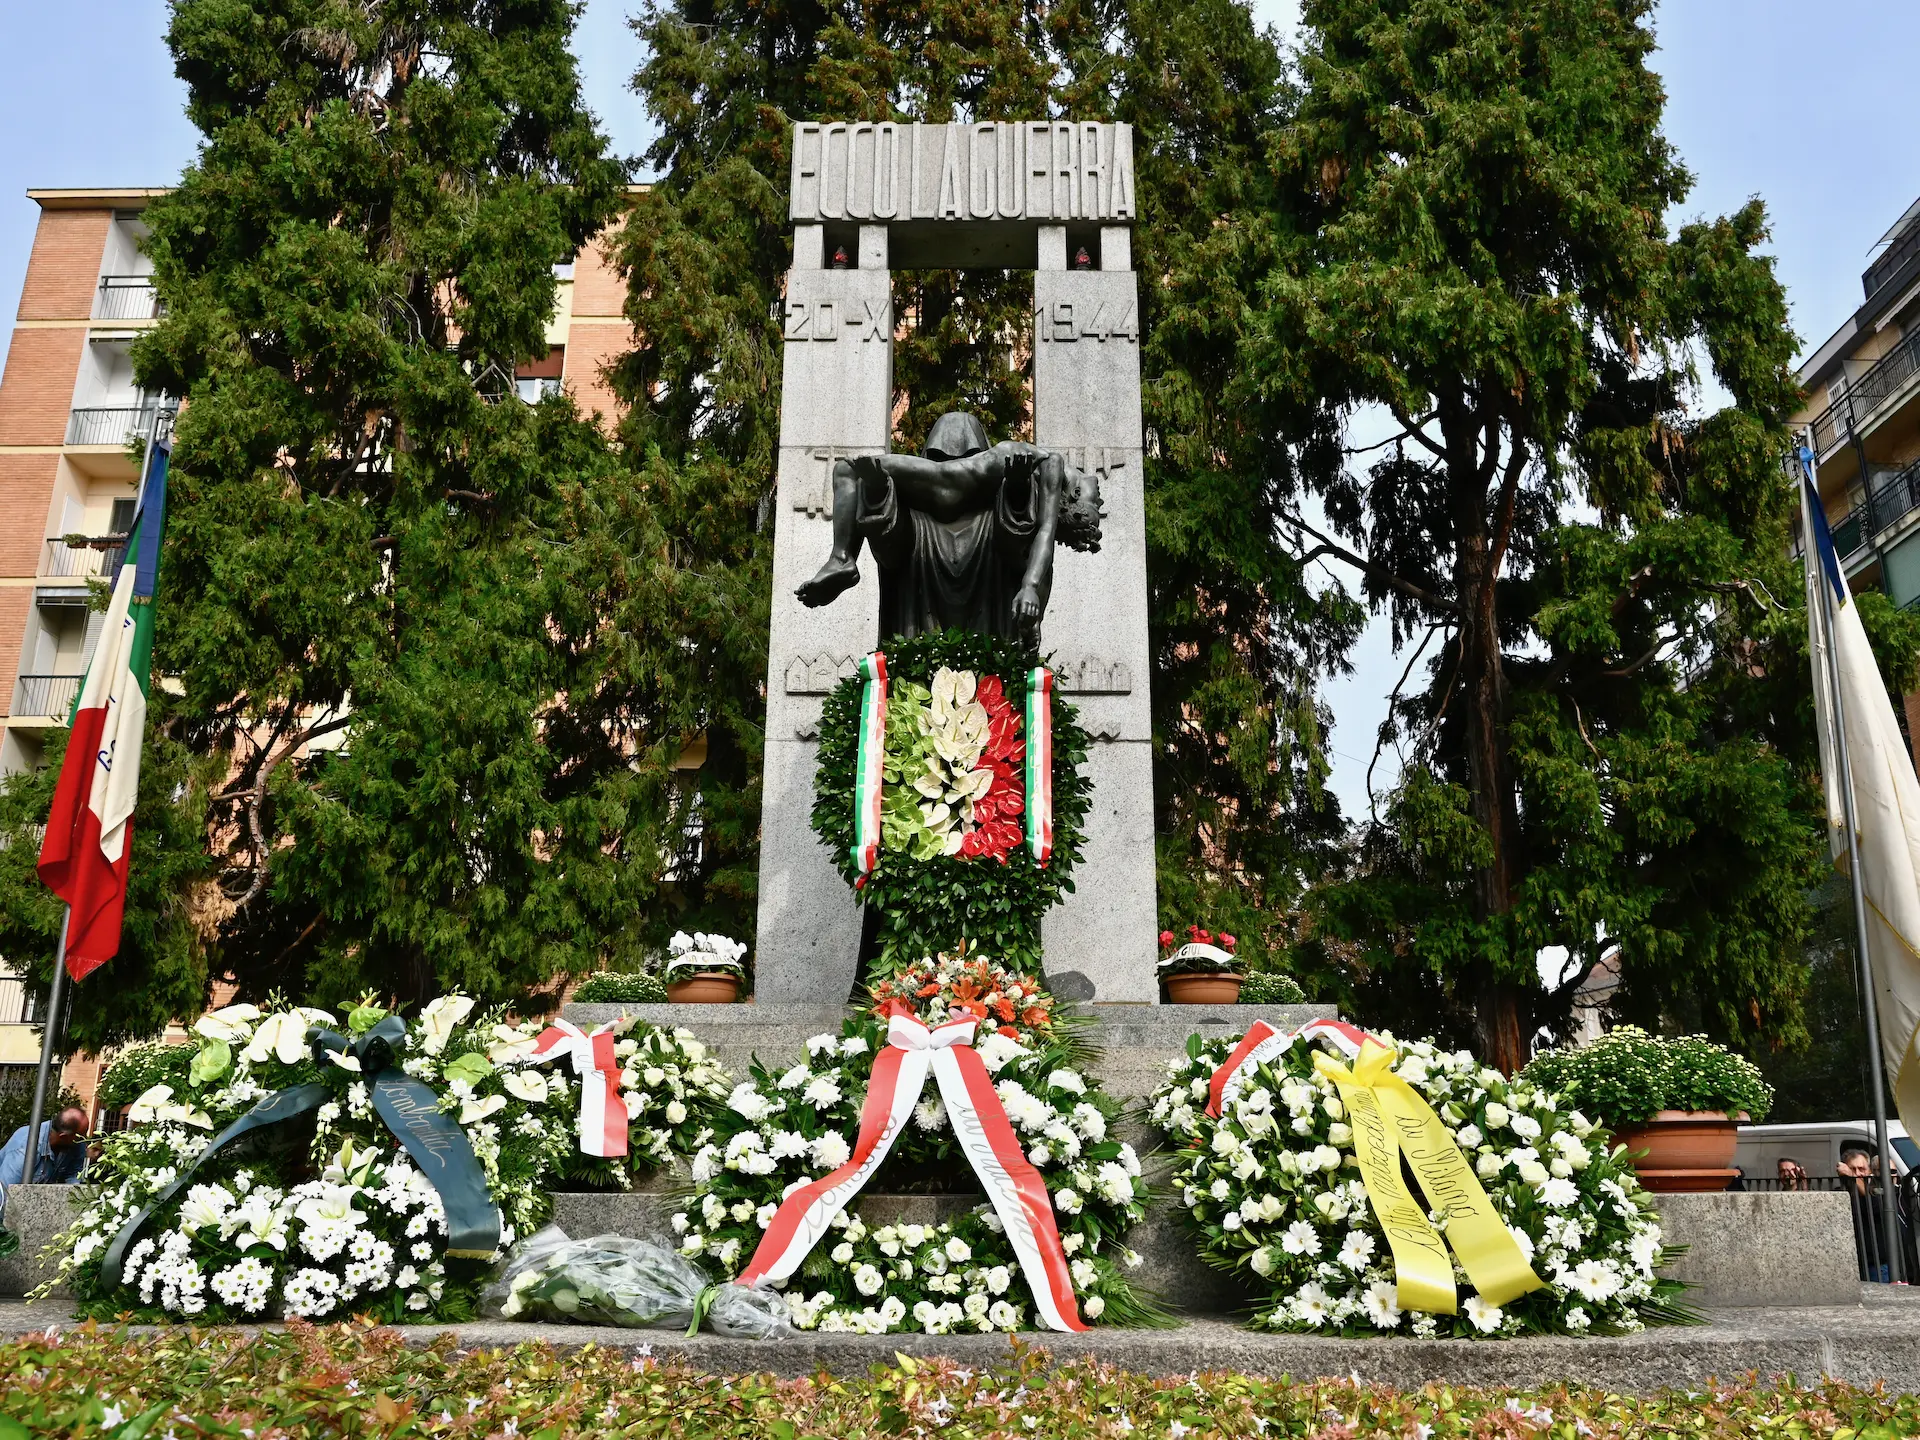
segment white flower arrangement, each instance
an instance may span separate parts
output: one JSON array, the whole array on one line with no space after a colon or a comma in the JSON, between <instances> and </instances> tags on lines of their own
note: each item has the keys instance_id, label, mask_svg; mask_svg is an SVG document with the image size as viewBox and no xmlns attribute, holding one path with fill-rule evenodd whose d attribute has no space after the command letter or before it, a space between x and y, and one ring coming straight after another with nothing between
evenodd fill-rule
<instances>
[{"instance_id":1,"label":"white flower arrangement","mask_svg":"<svg viewBox=\"0 0 1920 1440\"><path fill-rule=\"evenodd\" d=\"M359 1067L317 1062L305 1041L309 1025L338 1026L326 1011L271 1005L226 1007L197 1024L201 1045L161 1055L171 1080L149 1086L130 1110L131 1128L106 1138L86 1207L64 1238L61 1272L87 1314L235 1321L285 1316L319 1319L352 1311L392 1321L456 1319L469 1315L483 1266L445 1259L447 1221L440 1195L377 1116ZM624 1023L615 1047L621 1100L629 1116L629 1155L602 1160L577 1151L581 1082L564 1063L528 1066L543 1025L476 1011L471 998L454 995L432 1001L410 1027L394 1062L440 1097L440 1108L461 1126L502 1216L501 1246L537 1228L551 1211L548 1182L560 1174L619 1184L706 1144L732 1080L690 1033ZM117 1231L200 1155L212 1136L276 1091L317 1081L330 1092L309 1121L289 1121L266 1132L268 1151L223 1151L195 1171L192 1185L155 1211L123 1260L120 1286L106 1286L100 1266ZM347 1017L347 1034L362 1035L386 1016L365 1000Z\"/></svg>"},{"instance_id":2,"label":"white flower arrangement","mask_svg":"<svg viewBox=\"0 0 1920 1440\"><path fill-rule=\"evenodd\" d=\"M1463 1302L1456 1317L1404 1311L1397 1303L1393 1256L1372 1209L1336 1087L1312 1065L1316 1046L1303 1040L1250 1071L1220 1118L1206 1115L1211 1080L1239 1039L1194 1040L1151 1099L1150 1117L1179 1147L1172 1178L1205 1261L1246 1279L1263 1296L1253 1324L1275 1330L1477 1338L1528 1333L1617 1334L1691 1318L1675 1300L1683 1286L1655 1274L1664 1254L1657 1211L1608 1135L1546 1092L1482 1066L1467 1052L1445 1052L1427 1041L1400 1044L1394 1070L1437 1111L1545 1287L1500 1308L1472 1293L1456 1264Z\"/></svg>"},{"instance_id":3,"label":"white flower arrangement","mask_svg":"<svg viewBox=\"0 0 1920 1440\"><path fill-rule=\"evenodd\" d=\"M1054 1023L1050 1000L1036 985L981 959L942 959L917 965L875 991L876 999L912 997L917 1017L931 1026L967 1014L983 1021L974 1045L1035 1168L1048 1185L1082 1318L1139 1323L1154 1312L1134 1293L1125 1275L1140 1259L1117 1238L1143 1216L1149 1192L1133 1147L1111 1136L1122 1107L1075 1067L1076 1054ZM730 1276L743 1271L785 1197L848 1161L874 1059L887 1043L887 1021L869 1012L845 1020L841 1033L812 1036L804 1060L783 1072L756 1064L751 1079L735 1087L712 1138L692 1159L694 1193L672 1220L682 1256L709 1260ZM1032 1320L1032 1305L1012 1246L991 1206L983 1202L950 1221L874 1226L845 1210L784 1289L791 1321L799 1329L874 1334L913 1329L932 1334L1021 1330ZM930 1086L886 1162L921 1174L939 1168L968 1174L945 1112Z\"/></svg>"},{"instance_id":4,"label":"white flower arrangement","mask_svg":"<svg viewBox=\"0 0 1920 1440\"><path fill-rule=\"evenodd\" d=\"M665 968L668 973L683 969L696 971L729 970L744 973L744 959L748 948L744 943L722 935L703 932L689 933L682 931L673 935L669 942L669 959Z\"/></svg>"}]
</instances>

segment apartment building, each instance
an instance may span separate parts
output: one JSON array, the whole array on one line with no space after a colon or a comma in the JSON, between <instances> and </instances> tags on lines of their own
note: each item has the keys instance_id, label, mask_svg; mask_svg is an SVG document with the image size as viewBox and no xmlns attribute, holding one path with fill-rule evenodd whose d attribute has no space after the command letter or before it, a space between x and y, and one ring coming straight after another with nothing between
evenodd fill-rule
<instances>
[{"instance_id":1,"label":"apartment building","mask_svg":"<svg viewBox=\"0 0 1920 1440\"><path fill-rule=\"evenodd\" d=\"M1815 453L1819 487L1840 560L1854 592L1878 588L1900 607L1920 607L1920 200L1916 200L1874 247L1862 277L1863 304L1802 365L1798 379L1808 395L1807 406L1794 418ZM1906 696L1904 720L1911 744L1920 733L1920 693Z\"/></svg>"},{"instance_id":2,"label":"apartment building","mask_svg":"<svg viewBox=\"0 0 1920 1440\"><path fill-rule=\"evenodd\" d=\"M142 252L143 211L162 189L59 189L27 192L41 208L0 388L0 776L44 764L46 736L65 725L99 632L102 615L89 607L89 578L114 575L135 507L138 475L127 446L173 408L172 399L140 393L133 380L130 345L160 317L150 261ZM609 263L603 236L563 267L548 357L520 368L514 387L529 402L558 387L568 390L585 409L612 417L618 407L601 371L630 345L623 281ZM0 964L0 1088L19 1085L38 1057L33 993ZM66 1082L90 1097L99 1066L79 1058L68 1066Z\"/></svg>"}]
</instances>

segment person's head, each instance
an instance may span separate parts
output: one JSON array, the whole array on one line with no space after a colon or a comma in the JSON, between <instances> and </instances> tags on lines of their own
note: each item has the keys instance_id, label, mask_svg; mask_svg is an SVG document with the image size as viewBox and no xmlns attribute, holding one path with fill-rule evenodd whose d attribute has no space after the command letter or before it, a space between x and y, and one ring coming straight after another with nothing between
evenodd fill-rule
<instances>
[{"instance_id":1,"label":"person's head","mask_svg":"<svg viewBox=\"0 0 1920 1440\"><path fill-rule=\"evenodd\" d=\"M67 1107L54 1116L49 1135L49 1145L56 1148L64 1148L81 1140L88 1131L88 1118L86 1112L76 1107Z\"/></svg>"},{"instance_id":2,"label":"person's head","mask_svg":"<svg viewBox=\"0 0 1920 1440\"><path fill-rule=\"evenodd\" d=\"M936 461L958 460L990 449L985 429L979 418L971 414L956 411L943 414L933 424L924 447L924 458Z\"/></svg>"},{"instance_id":3,"label":"person's head","mask_svg":"<svg viewBox=\"0 0 1920 1440\"><path fill-rule=\"evenodd\" d=\"M1780 1157L1776 1163L1777 1178L1783 1181L1800 1179L1805 1178L1806 1172L1803 1166L1796 1160L1790 1157Z\"/></svg>"},{"instance_id":4,"label":"person's head","mask_svg":"<svg viewBox=\"0 0 1920 1440\"><path fill-rule=\"evenodd\" d=\"M1100 497L1100 476L1068 465L1067 482L1060 493L1060 523L1054 533L1062 545L1089 555L1097 554L1100 549L1100 518L1107 509Z\"/></svg>"},{"instance_id":5,"label":"person's head","mask_svg":"<svg viewBox=\"0 0 1920 1440\"><path fill-rule=\"evenodd\" d=\"M1842 1144L1838 1173L1844 1176L1864 1178L1873 1174L1873 1149L1864 1143L1855 1141Z\"/></svg>"}]
</instances>

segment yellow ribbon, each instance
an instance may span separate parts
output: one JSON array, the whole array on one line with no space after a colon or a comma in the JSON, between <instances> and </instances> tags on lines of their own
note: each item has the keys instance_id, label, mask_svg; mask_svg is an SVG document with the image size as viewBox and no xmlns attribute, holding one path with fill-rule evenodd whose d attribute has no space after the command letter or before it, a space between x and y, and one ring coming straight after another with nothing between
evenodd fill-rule
<instances>
[{"instance_id":1,"label":"yellow ribbon","mask_svg":"<svg viewBox=\"0 0 1920 1440\"><path fill-rule=\"evenodd\" d=\"M1495 1209L1449 1131L1425 1100L1391 1069L1398 1052L1368 1036L1351 1070L1323 1052L1314 1056L1316 1069L1335 1084L1346 1111L1365 1188L1394 1256L1400 1308L1442 1314L1456 1314L1456 1294L1449 1245L1484 1302L1500 1307L1543 1285ZM1430 1205L1422 1205L1406 1187L1399 1163L1403 1153ZM1445 1240L1428 1219L1429 1208L1439 1213Z\"/></svg>"}]
</instances>

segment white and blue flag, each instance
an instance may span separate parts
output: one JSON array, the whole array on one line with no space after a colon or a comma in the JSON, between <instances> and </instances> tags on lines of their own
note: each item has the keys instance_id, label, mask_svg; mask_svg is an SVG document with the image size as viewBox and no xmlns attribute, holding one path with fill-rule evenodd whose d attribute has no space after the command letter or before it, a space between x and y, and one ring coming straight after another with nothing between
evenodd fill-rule
<instances>
[{"instance_id":1,"label":"white and blue flag","mask_svg":"<svg viewBox=\"0 0 1920 1440\"><path fill-rule=\"evenodd\" d=\"M1909 1135L1920 1135L1920 879L1920 783L1835 550L1823 506L1812 481L1811 455L1802 449L1802 510L1813 687L1832 856L1843 872L1849 864L1845 804L1840 785L1840 755L1829 676L1838 684L1845 723L1845 751L1853 782L1869 965L1877 1000L1884 1064L1901 1121Z\"/></svg>"}]
</instances>

